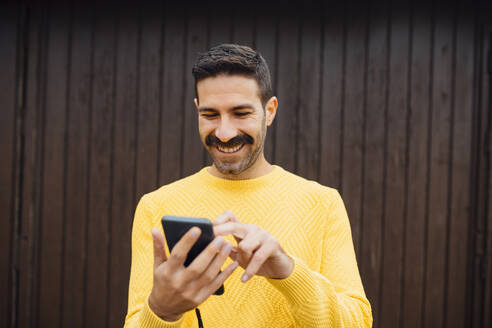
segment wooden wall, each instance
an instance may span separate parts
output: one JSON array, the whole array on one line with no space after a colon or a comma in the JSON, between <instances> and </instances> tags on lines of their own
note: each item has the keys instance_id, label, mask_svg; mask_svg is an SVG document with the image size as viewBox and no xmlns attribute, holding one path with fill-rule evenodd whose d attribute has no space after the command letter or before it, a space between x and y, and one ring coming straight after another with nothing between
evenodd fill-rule
<instances>
[{"instance_id":1,"label":"wooden wall","mask_svg":"<svg viewBox=\"0 0 492 328\"><path fill-rule=\"evenodd\" d=\"M0 207L2 211L0 246L0 327L121 327L126 311L130 258L130 233L135 204L144 193L196 171L209 162L198 138L191 67L198 53L222 42L236 42L257 47L269 63L280 106L275 124L268 132L266 151L269 160L303 176L340 189L348 209L359 266L366 292L373 306L375 327L490 327L492 323L492 185L491 163L492 85L492 14L482 6L444 1L421 3L379 1L365 2L342 1L335 5L310 2L289 5L212 8L139 5L80 5L62 6L4 5L0 11L0 151Z\"/></svg>"}]
</instances>

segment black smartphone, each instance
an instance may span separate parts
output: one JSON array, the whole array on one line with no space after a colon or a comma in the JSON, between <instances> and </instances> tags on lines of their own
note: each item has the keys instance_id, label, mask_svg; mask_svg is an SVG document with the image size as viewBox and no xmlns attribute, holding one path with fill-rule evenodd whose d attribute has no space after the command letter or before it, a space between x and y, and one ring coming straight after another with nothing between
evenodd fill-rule
<instances>
[{"instance_id":1,"label":"black smartphone","mask_svg":"<svg viewBox=\"0 0 492 328\"><path fill-rule=\"evenodd\" d=\"M185 233L195 226L201 228L201 234L199 238L190 250L184 263L184 266L188 266L207 246L214 238L213 227L210 219L173 216L164 216L162 219L162 224L166 240L170 251L174 248L178 241L182 238ZM224 292L224 287L223 285L213 294L218 295L222 295Z\"/></svg>"}]
</instances>

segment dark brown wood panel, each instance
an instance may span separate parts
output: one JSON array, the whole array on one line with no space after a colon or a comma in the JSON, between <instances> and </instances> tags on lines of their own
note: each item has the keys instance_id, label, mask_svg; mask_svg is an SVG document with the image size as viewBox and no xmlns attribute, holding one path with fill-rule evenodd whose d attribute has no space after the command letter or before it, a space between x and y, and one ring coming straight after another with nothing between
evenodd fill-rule
<instances>
[{"instance_id":1,"label":"dark brown wood panel","mask_svg":"<svg viewBox=\"0 0 492 328\"><path fill-rule=\"evenodd\" d=\"M276 97L276 92L275 88L276 82L276 68L277 42L276 44L277 36L277 18L272 19L271 13L267 12L263 12L256 16L255 37L254 41L256 49L259 51L266 61L270 71L272 83L273 93ZM265 157L269 162L273 162L275 134L275 121L271 126L267 128L267 136L265 144Z\"/></svg>"},{"instance_id":2,"label":"dark brown wood panel","mask_svg":"<svg viewBox=\"0 0 492 328\"><path fill-rule=\"evenodd\" d=\"M131 251L131 225L136 202L135 197L135 151L137 129L135 129L136 117L138 109L137 98L138 71L139 27L139 17L128 13L124 8L120 8L117 20L117 47L116 72L114 96L114 114L113 125L112 182L111 191L112 195L110 225L109 273L108 289L109 287L108 322L108 327L119 327L123 325L127 307L127 299L130 259L128 255ZM156 172L149 172L151 179ZM157 165L157 161L151 164ZM148 181L149 185L154 181ZM156 28L157 33L161 30ZM153 86L158 87L159 83ZM158 124L157 120L153 123Z\"/></svg>"},{"instance_id":3,"label":"dark brown wood panel","mask_svg":"<svg viewBox=\"0 0 492 328\"><path fill-rule=\"evenodd\" d=\"M475 96L476 108L474 120L475 144L476 150L474 155L475 195L473 211L474 215L473 229L471 234L470 261L471 269L469 273L470 296L468 306L470 313L470 327L482 327L490 318L490 307L492 296L489 292L492 284L491 280L490 261L491 239L487 239L490 235L492 217L490 215L490 198L491 152L492 103L491 99L492 79L492 27L485 11L479 14L481 24L477 28L477 38L481 41L476 46L476 67L477 72Z\"/></svg>"},{"instance_id":4,"label":"dark brown wood panel","mask_svg":"<svg viewBox=\"0 0 492 328\"><path fill-rule=\"evenodd\" d=\"M470 188L471 184L470 177L471 166L472 124L473 110L462 110L473 108L473 61L474 57L472 12L462 4L457 8L459 14L455 16L454 31L454 44L452 82L452 115L451 158L452 164L450 180L451 187L450 194L450 210L448 226L448 236L445 296L445 311L444 326L455 325L459 327L467 327L466 312L466 307L462 306L466 298L468 250L463 246L468 245L469 223L471 201Z\"/></svg>"},{"instance_id":5,"label":"dark brown wood panel","mask_svg":"<svg viewBox=\"0 0 492 328\"><path fill-rule=\"evenodd\" d=\"M17 87L19 74L18 69L23 66L18 64L18 42L23 39L18 35L23 31L17 25L24 21L19 19L20 10L12 5L0 12L0 61L3 66L0 76L0 103L3 108L0 126L0 151L2 155L0 159L0 207L6 220L3 220L0 235L0 264L2 268L0 272L0 290L3 296L0 302L0 326L6 327L11 325L11 316L15 299L16 273L13 266L14 243L15 237L14 233L17 220L17 215L15 208L17 191L18 173L16 168L19 164L18 157L18 144L20 143L18 129L20 109L17 100L18 91Z\"/></svg>"},{"instance_id":6,"label":"dark brown wood panel","mask_svg":"<svg viewBox=\"0 0 492 328\"><path fill-rule=\"evenodd\" d=\"M488 106L488 88L486 87L488 79L488 46L489 42L487 33L484 24L476 27L477 31L476 38L482 41L475 44L475 68L476 72L475 81L474 99L476 103L474 107L473 118L473 154L472 159L473 171L472 171L474 183L472 190L472 204L471 209L473 222L470 224L469 243L469 258L467 312L470 327L481 327L484 315L483 307L484 285L484 244L486 241L484 232L486 228L487 216L487 189L488 179L486 178L489 173L488 157L486 156L487 144Z\"/></svg>"},{"instance_id":7,"label":"dark brown wood panel","mask_svg":"<svg viewBox=\"0 0 492 328\"><path fill-rule=\"evenodd\" d=\"M43 93L45 82L45 60L47 28L48 17L46 9L33 8L29 13L29 20L26 44L28 48L26 64L26 93L25 114L23 123L25 134L24 158L22 170L23 174L21 209L19 260L19 276L18 283L19 295L17 303L17 311L24 314L17 317L16 322L19 327L29 327L38 322L37 315L38 298L39 254L39 200L40 196L39 179L41 170L40 159L41 149L40 144L41 136L43 131L40 125L42 115L41 104L44 97Z\"/></svg>"},{"instance_id":8,"label":"dark brown wood panel","mask_svg":"<svg viewBox=\"0 0 492 328\"><path fill-rule=\"evenodd\" d=\"M201 15L199 11L195 9L190 9L187 11L186 26L186 42L184 74L185 81L184 90L184 103L182 109L184 122L181 133L182 151L181 176L186 176L195 173L201 168L205 157L203 146L201 145L200 138L198 131L198 113L193 100L195 97L195 89L194 80L192 79L191 70L199 52L205 51L208 43L208 20L205 15Z\"/></svg>"},{"instance_id":9,"label":"dark brown wood panel","mask_svg":"<svg viewBox=\"0 0 492 328\"><path fill-rule=\"evenodd\" d=\"M363 188L362 181L364 136L363 135L364 123L366 87L367 82L366 77L367 46L368 36L368 6L359 7L356 2L349 2L347 9L349 13L356 13L348 15L346 35L346 49L345 68L343 122L343 152L340 190L345 201L350 219L354 244L356 253L359 259L360 251L361 205Z\"/></svg>"},{"instance_id":10,"label":"dark brown wood panel","mask_svg":"<svg viewBox=\"0 0 492 328\"><path fill-rule=\"evenodd\" d=\"M310 9L303 9L301 24L300 61L300 78L299 83L303 86L299 93L298 124L298 128L296 158L297 173L308 179L315 180L319 178L318 166L320 154L320 136L319 132L320 128L319 124L320 120L320 83L322 71L321 54L322 44L320 7L316 10L309 8L308 4L305 5Z\"/></svg>"},{"instance_id":11,"label":"dark brown wood panel","mask_svg":"<svg viewBox=\"0 0 492 328\"><path fill-rule=\"evenodd\" d=\"M273 94L274 96L278 96L275 88L276 84L276 68L277 42L277 18L272 19L268 12L264 12L256 16L255 37L255 48L259 51L266 61L270 70ZM267 128L267 136L265 144L265 157L269 162L273 162L275 134L275 120L272 125Z\"/></svg>"},{"instance_id":12,"label":"dark brown wood panel","mask_svg":"<svg viewBox=\"0 0 492 328\"><path fill-rule=\"evenodd\" d=\"M159 117L161 107L159 82L161 78L162 64L161 50L163 45L162 28L162 10L164 9L157 5L147 5L142 7L140 14L139 41L138 47L139 51L139 71L138 80L139 84L137 88L138 92L137 116L136 171L136 194L138 199L144 194L157 187L158 144L159 140L156 136L158 136L160 127Z\"/></svg>"},{"instance_id":13,"label":"dark brown wood panel","mask_svg":"<svg viewBox=\"0 0 492 328\"><path fill-rule=\"evenodd\" d=\"M160 152L159 185L167 184L178 179L181 175L181 163L183 135L182 133L184 124L183 120L185 107L185 98L182 92L186 79L186 73L189 72L189 67L185 67L185 60L184 56L176 56L172 54L184 54L186 47L186 24L183 10L174 10L168 7L165 9L164 46L163 59L164 61L162 83L162 109L160 127L161 145Z\"/></svg>"},{"instance_id":14,"label":"dark brown wood panel","mask_svg":"<svg viewBox=\"0 0 492 328\"><path fill-rule=\"evenodd\" d=\"M254 46L255 22L255 14L256 8L249 6L244 7L242 6L235 6L232 21L233 22L232 29L232 42L245 45L252 47Z\"/></svg>"},{"instance_id":15,"label":"dark brown wood panel","mask_svg":"<svg viewBox=\"0 0 492 328\"><path fill-rule=\"evenodd\" d=\"M385 327L395 327L399 325L401 315L400 311L403 247L402 238L406 216L406 198L407 187L406 182L407 168L407 129L408 109L409 52L410 18L406 13L409 9L407 4L402 3L398 6L393 5L390 18L390 25L391 33L389 37L388 80L388 99L386 117L386 154L384 226L382 241L385 246L382 265L382 278L380 306L380 324Z\"/></svg>"},{"instance_id":16,"label":"dark brown wood panel","mask_svg":"<svg viewBox=\"0 0 492 328\"><path fill-rule=\"evenodd\" d=\"M209 21L208 40L210 48L224 43L231 43L233 36L233 18L231 14L227 14L225 10L218 10L210 9L210 13L208 17Z\"/></svg>"},{"instance_id":17,"label":"dark brown wood panel","mask_svg":"<svg viewBox=\"0 0 492 328\"><path fill-rule=\"evenodd\" d=\"M487 51L487 77L484 82L484 104L488 114L488 119L486 133L486 139L489 145L488 152L489 173L488 188L488 199L486 202L488 208L487 217L487 227L486 236L487 240L485 249L485 253L489 259L485 272L486 281L484 291L485 295L485 299L483 303L483 309L490 309L492 306L492 260L490 260L492 256L492 193L490 189L492 185L492 176L491 172L492 156L492 25L489 20L485 27L486 36L485 43ZM483 327L492 326L492 311L484 311ZM488 12L492 15L492 10Z\"/></svg>"},{"instance_id":18,"label":"dark brown wood panel","mask_svg":"<svg viewBox=\"0 0 492 328\"><path fill-rule=\"evenodd\" d=\"M321 82L321 105L320 120L321 124L320 137L320 168L319 179L320 183L339 189L341 186L341 174L342 170L341 163L343 152L342 141L343 143L343 118L345 79L346 29L346 11L342 3L325 5L323 20L323 76Z\"/></svg>"},{"instance_id":19,"label":"dark brown wood panel","mask_svg":"<svg viewBox=\"0 0 492 328\"><path fill-rule=\"evenodd\" d=\"M363 194L363 205L362 212L363 218L361 229L360 269L367 296L375 308L380 308L380 293L383 283L381 278L382 268L383 234L382 228L383 218L384 174L385 149L380 146L385 144L386 123L385 114L387 106L388 82L388 70L386 66L388 61L389 11L389 3L382 2L375 6L370 7L367 70L366 116L364 133L365 143ZM376 325L380 325L382 311L374 312Z\"/></svg>"},{"instance_id":20,"label":"dark brown wood panel","mask_svg":"<svg viewBox=\"0 0 492 328\"><path fill-rule=\"evenodd\" d=\"M423 327L441 327L444 322L444 310L445 266L447 235L449 199L450 149L451 114L451 103L452 55L454 47L453 32L453 10L448 5L443 3L434 7L433 32L432 65L431 69L432 79L430 119L431 119L430 139L431 155L430 159L429 202L427 230L427 239L424 302L424 316Z\"/></svg>"},{"instance_id":21,"label":"dark brown wood panel","mask_svg":"<svg viewBox=\"0 0 492 328\"><path fill-rule=\"evenodd\" d=\"M68 92L66 137L65 170L66 174L65 199L65 215L62 276L63 276L62 313L61 327L70 326L76 328L83 328L84 318L84 304L86 300L84 296L86 283L85 278L85 270L87 258L86 246L87 236L87 223L88 177L89 159L88 155L91 93L91 56L93 35L92 30L92 13L87 7L73 7L72 11L70 40L69 75L67 83Z\"/></svg>"},{"instance_id":22,"label":"dark brown wood panel","mask_svg":"<svg viewBox=\"0 0 492 328\"><path fill-rule=\"evenodd\" d=\"M268 61L279 102L277 119L267 132L266 157L275 164L340 190L349 212L360 271L377 327L486 327L491 321L487 308L491 304L490 230L490 112L488 60L490 44L490 14L463 0L456 4L398 1L353 2L343 3L297 2L272 10L225 6L220 10L184 7L173 4L123 4L118 7L84 4L18 7L12 12L1 10L0 37L12 46L0 50L4 75L0 76L2 116L2 204L8 208L0 259L7 268L0 276L0 287L15 292L1 305L2 323L24 327L38 326L119 327L125 317L130 255L131 224L136 202L144 193L192 173L210 162L198 138L194 83L190 70L199 52L219 43L235 41L257 47ZM15 193L19 193L18 223L13 211Z\"/></svg>"},{"instance_id":23,"label":"dark brown wood panel","mask_svg":"<svg viewBox=\"0 0 492 328\"><path fill-rule=\"evenodd\" d=\"M402 327L421 327L424 286L425 240L426 223L429 218L427 214L428 202L428 169L429 153L428 140L429 136L430 84L431 60L430 61L431 47L432 20L429 7L420 7L414 6L412 10L411 21L411 28L410 89L410 104L408 140L408 169L407 214L406 229L403 237L405 241L404 250L404 278L402 296Z\"/></svg>"},{"instance_id":24,"label":"dark brown wood panel","mask_svg":"<svg viewBox=\"0 0 492 328\"><path fill-rule=\"evenodd\" d=\"M66 7L50 11L50 20L48 30L46 67L46 79L44 87L45 98L41 105L43 109L43 115L41 121L43 133L42 137L41 186L40 222L39 259L40 270L37 314L39 323L60 326L62 303L61 296L63 292L62 279L62 247L64 243L63 236L65 192L64 188L65 168L64 155L65 151L67 91L70 24L70 12Z\"/></svg>"},{"instance_id":25,"label":"dark brown wood panel","mask_svg":"<svg viewBox=\"0 0 492 328\"><path fill-rule=\"evenodd\" d=\"M277 79L277 86L278 108L275 121L276 126L275 130L275 151L274 158L275 162L291 172L296 171L295 162L297 135L296 131L297 125L298 94L299 84L299 17L291 13L279 17L278 38Z\"/></svg>"},{"instance_id":26,"label":"dark brown wood panel","mask_svg":"<svg viewBox=\"0 0 492 328\"><path fill-rule=\"evenodd\" d=\"M114 95L117 54L116 49L117 24L116 13L108 7L101 5L95 9L94 36L92 54L92 69L93 79L91 89L92 95L90 112L89 159L88 211L87 224L87 263L85 268L86 272L84 327L91 327L96 325L107 326L108 309L109 259L108 248L110 241L110 215L112 195L111 183L113 174L112 159L113 146L112 142L114 111Z\"/></svg>"}]
</instances>

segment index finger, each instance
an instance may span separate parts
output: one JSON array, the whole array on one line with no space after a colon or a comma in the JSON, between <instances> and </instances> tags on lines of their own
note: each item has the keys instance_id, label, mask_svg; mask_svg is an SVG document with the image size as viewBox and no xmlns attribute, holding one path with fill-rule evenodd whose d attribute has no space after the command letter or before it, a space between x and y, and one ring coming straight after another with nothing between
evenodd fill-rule
<instances>
[{"instance_id":1,"label":"index finger","mask_svg":"<svg viewBox=\"0 0 492 328\"><path fill-rule=\"evenodd\" d=\"M201 233L201 229L197 227L193 227L187 231L183 236L176 244L173 248L171 252L167 262L170 266L175 268L179 267L183 265L186 259L189 252L198 239Z\"/></svg>"},{"instance_id":2,"label":"index finger","mask_svg":"<svg viewBox=\"0 0 492 328\"><path fill-rule=\"evenodd\" d=\"M244 238L248 233L248 229L246 225L239 222L228 222L223 224L215 226L213 228L215 236L222 236L231 234L232 235L236 238L240 239L244 239Z\"/></svg>"},{"instance_id":3,"label":"index finger","mask_svg":"<svg viewBox=\"0 0 492 328\"><path fill-rule=\"evenodd\" d=\"M231 210L226 210L221 214L214 220L213 225L219 225L228 222L239 222L239 221L235 215Z\"/></svg>"}]
</instances>

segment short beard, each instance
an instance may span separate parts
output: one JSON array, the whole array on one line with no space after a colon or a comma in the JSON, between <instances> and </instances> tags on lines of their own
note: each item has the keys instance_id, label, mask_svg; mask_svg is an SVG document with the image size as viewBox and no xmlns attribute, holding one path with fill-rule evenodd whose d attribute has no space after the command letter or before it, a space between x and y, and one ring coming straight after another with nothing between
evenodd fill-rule
<instances>
[{"instance_id":1,"label":"short beard","mask_svg":"<svg viewBox=\"0 0 492 328\"><path fill-rule=\"evenodd\" d=\"M224 163L216 159L210 150L209 153L213 161L214 165L219 172L225 175L238 175L246 170L252 166L257 160L263 149L261 134L257 136L256 142L260 144L259 148L254 149L253 152L246 154L246 157L239 163ZM231 139L225 143L221 142L215 135L211 135L207 136L205 140L205 144L209 147L218 147L216 146L233 147L242 144L246 145L247 144L254 145L256 140L249 135L244 134L235 137Z\"/></svg>"}]
</instances>

